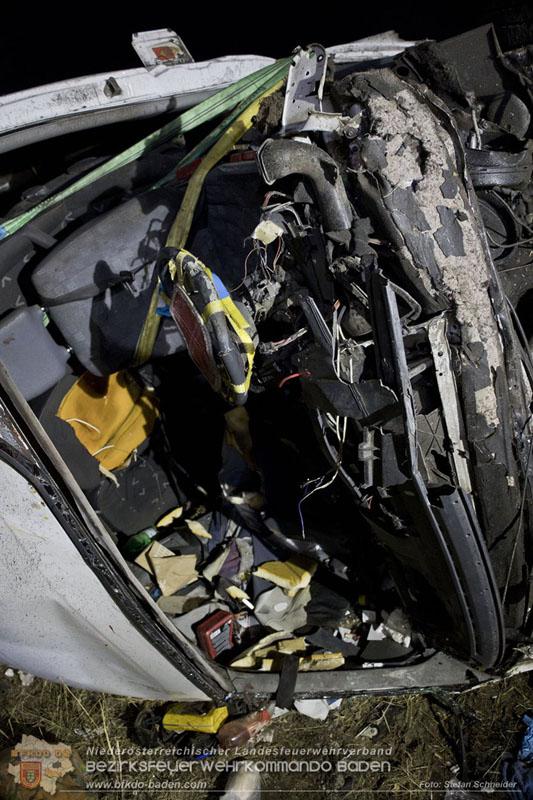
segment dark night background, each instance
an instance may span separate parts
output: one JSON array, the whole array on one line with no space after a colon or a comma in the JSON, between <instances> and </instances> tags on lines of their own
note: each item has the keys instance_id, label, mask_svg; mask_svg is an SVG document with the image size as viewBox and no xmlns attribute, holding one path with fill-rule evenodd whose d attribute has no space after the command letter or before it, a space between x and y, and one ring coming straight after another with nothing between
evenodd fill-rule
<instances>
[{"instance_id":1,"label":"dark night background","mask_svg":"<svg viewBox=\"0 0 533 800\"><path fill-rule=\"evenodd\" d=\"M326 46L346 42L394 28L404 39L445 38L492 20L506 28L502 35L511 37L511 45L520 44L520 37L533 23L533 5L522 0L488 0L481 6L467 2L394 2L359 2L313 4L273 2L210 5L195 3L152 3L127 10L127 5L83 3L65 5L47 4L40 7L13 4L3 9L0 33L0 94L80 75L140 66L140 62L130 44L132 32L170 27L181 36L196 61L229 54L253 53L281 57L289 54L296 46L318 41Z\"/></svg>"}]
</instances>

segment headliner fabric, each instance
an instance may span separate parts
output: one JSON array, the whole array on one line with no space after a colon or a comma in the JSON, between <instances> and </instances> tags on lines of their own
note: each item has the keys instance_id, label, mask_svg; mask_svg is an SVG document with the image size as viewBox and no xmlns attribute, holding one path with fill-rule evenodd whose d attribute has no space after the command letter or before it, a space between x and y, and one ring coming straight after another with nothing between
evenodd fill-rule
<instances>
[{"instance_id":1,"label":"headliner fabric","mask_svg":"<svg viewBox=\"0 0 533 800\"><path fill-rule=\"evenodd\" d=\"M72 425L78 439L103 467L109 470L118 469L125 465L133 451L151 434L158 415L157 400L154 393L140 386L126 370L103 377L99 377L86 373L79 378L63 399L57 413L58 417Z\"/></svg>"}]
</instances>

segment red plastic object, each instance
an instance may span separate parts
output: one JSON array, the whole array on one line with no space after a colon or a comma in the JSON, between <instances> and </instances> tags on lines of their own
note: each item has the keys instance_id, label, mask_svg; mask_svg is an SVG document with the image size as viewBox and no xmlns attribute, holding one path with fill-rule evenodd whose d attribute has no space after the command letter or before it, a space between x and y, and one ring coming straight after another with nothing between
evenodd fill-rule
<instances>
[{"instance_id":1,"label":"red plastic object","mask_svg":"<svg viewBox=\"0 0 533 800\"><path fill-rule=\"evenodd\" d=\"M236 163L248 161L252 161L256 159L256 151L252 150L240 150L242 151L235 152L231 154L229 159L231 163Z\"/></svg>"},{"instance_id":2,"label":"red plastic object","mask_svg":"<svg viewBox=\"0 0 533 800\"><path fill-rule=\"evenodd\" d=\"M221 378L213 356L211 340L205 324L188 296L179 284L176 284L170 310L172 316L184 339L191 357L194 362L207 379L214 391L219 391L221 384Z\"/></svg>"},{"instance_id":3,"label":"red plastic object","mask_svg":"<svg viewBox=\"0 0 533 800\"><path fill-rule=\"evenodd\" d=\"M197 158L189 164L183 166L178 168L176 172L176 177L178 181L190 178L194 173L200 164L203 158Z\"/></svg>"},{"instance_id":4,"label":"red plastic object","mask_svg":"<svg viewBox=\"0 0 533 800\"><path fill-rule=\"evenodd\" d=\"M196 631L199 643L202 649L210 658L215 659L223 652L233 646L233 637L234 619L233 615L220 609L198 625Z\"/></svg>"}]
</instances>

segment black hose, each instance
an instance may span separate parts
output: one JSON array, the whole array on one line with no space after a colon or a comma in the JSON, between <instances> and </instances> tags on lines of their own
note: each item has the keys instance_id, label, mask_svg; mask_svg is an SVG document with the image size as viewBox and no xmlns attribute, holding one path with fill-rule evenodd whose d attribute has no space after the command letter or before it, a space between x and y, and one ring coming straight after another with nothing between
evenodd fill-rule
<instances>
[{"instance_id":1,"label":"black hose","mask_svg":"<svg viewBox=\"0 0 533 800\"><path fill-rule=\"evenodd\" d=\"M316 192L326 231L347 230L351 228L353 215L338 166L334 160L323 150L315 145L289 139L274 140L269 138L259 149L257 159L263 178L268 185L272 185L278 180L293 174L299 174L309 178Z\"/></svg>"}]
</instances>

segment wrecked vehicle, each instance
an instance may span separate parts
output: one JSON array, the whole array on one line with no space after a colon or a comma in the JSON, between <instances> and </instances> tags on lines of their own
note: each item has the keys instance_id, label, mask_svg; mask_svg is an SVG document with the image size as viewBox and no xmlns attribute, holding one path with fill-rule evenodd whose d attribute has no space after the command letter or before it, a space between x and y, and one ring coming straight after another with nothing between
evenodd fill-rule
<instances>
[{"instance_id":1,"label":"wrecked vehicle","mask_svg":"<svg viewBox=\"0 0 533 800\"><path fill-rule=\"evenodd\" d=\"M255 696L315 697L467 686L529 666L531 622L531 320L533 229L531 123L532 50L503 51L490 24L444 42L403 43L390 34L328 50L317 44L297 49L289 60L238 61L241 72L229 80L225 61L194 65L181 45L149 41L148 75L175 81L172 121L153 132L168 103L157 95L127 99L126 74L87 79L96 88L85 110L75 109L75 96L44 86L29 109L30 92L0 99L11 116L0 139L3 163L17 165L7 198L24 193L0 220L1 332L2 613L0 659L28 671L78 686L148 698L215 700ZM36 189L22 167L36 162L48 178ZM53 93L64 106L44 117ZM179 92L186 75L205 82Z\"/></svg>"}]
</instances>

